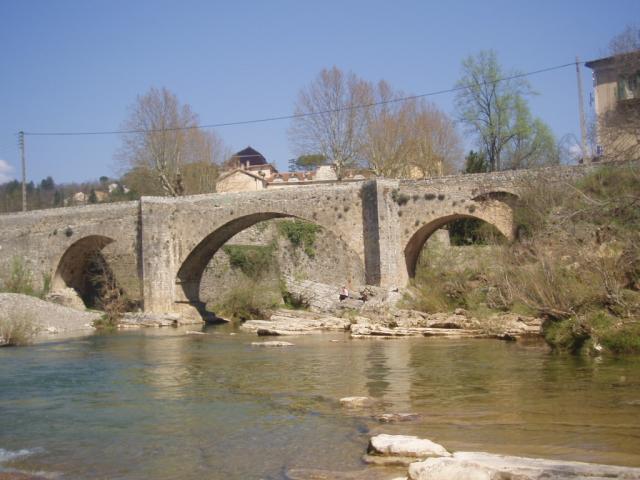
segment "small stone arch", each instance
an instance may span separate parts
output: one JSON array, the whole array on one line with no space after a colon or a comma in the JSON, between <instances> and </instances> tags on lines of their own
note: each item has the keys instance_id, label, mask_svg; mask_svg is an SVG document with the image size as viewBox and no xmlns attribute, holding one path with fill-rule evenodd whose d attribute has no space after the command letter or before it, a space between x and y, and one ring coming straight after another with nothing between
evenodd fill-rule
<instances>
[{"instance_id":1,"label":"small stone arch","mask_svg":"<svg viewBox=\"0 0 640 480\"><path fill-rule=\"evenodd\" d=\"M421 251L425 243L433 233L447 224L456 220L465 219L475 219L483 221L493 226L507 239L511 239L513 235L511 228L501 223L494 223L481 216L468 214L456 213L437 218L419 228L410 238L405 247L404 252L405 263L409 278L415 277L417 263Z\"/></svg>"},{"instance_id":2,"label":"small stone arch","mask_svg":"<svg viewBox=\"0 0 640 480\"><path fill-rule=\"evenodd\" d=\"M114 239L100 235L91 235L78 240L68 247L58 262L52 281L52 291L58 291L67 288L71 288L75 290L86 306L93 306L97 293L90 278L91 265L95 260L97 255L101 255L102 249L114 242Z\"/></svg>"}]
</instances>

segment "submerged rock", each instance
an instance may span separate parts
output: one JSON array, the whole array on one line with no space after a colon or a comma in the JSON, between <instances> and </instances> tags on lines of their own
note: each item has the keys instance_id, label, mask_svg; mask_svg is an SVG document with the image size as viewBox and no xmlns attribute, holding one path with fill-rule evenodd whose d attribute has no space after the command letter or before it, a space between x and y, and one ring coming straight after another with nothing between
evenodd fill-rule
<instances>
[{"instance_id":1,"label":"submerged rock","mask_svg":"<svg viewBox=\"0 0 640 480\"><path fill-rule=\"evenodd\" d=\"M341 404L345 407L352 408L358 408L371 407L377 403L375 399L371 397L365 396L352 396L348 397L344 397L339 400Z\"/></svg>"},{"instance_id":2,"label":"submerged rock","mask_svg":"<svg viewBox=\"0 0 640 480\"><path fill-rule=\"evenodd\" d=\"M383 423L387 423L406 422L418 420L420 417L420 415L416 413L385 413L383 414L375 415L373 418L379 422Z\"/></svg>"},{"instance_id":3,"label":"submerged rock","mask_svg":"<svg viewBox=\"0 0 640 480\"><path fill-rule=\"evenodd\" d=\"M565 461L508 456L478 452L457 452L452 457L430 458L421 462L412 463L409 468L409 480L500 480L504 479L531 480L554 479L617 479L640 480L640 468L635 468Z\"/></svg>"},{"instance_id":4,"label":"submerged rock","mask_svg":"<svg viewBox=\"0 0 640 480\"><path fill-rule=\"evenodd\" d=\"M270 347L279 347L294 346L294 344L292 343L280 341L267 341L265 342L252 342L250 346Z\"/></svg>"}]
</instances>

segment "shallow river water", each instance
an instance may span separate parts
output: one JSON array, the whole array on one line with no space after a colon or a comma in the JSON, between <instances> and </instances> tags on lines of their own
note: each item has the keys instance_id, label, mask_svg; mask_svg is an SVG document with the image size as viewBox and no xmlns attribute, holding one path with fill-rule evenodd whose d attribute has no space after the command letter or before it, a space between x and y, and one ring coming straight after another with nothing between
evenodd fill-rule
<instances>
[{"instance_id":1,"label":"shallow river water","mask_svg":"<svg viewBox=\"0 0 640 480\"><path fill-rule=\"evenodd\" d=\"M263 348L248 345L259 338L246 334L231 335L228 327L208 328L209 335L187 335L177 329L128 331L27 347L0 349L0 467L66 479L104 478L109 479L283 479L290 468L359 469L371 433L415 434L436 441L451 450L471 450L640 466L640 357L592 359L550 354L545 348L488 340L405 339L401 340L351 340L343 334L317 335L287 338L295 347ZM371 411L347 411L336 400L350 395L368 395L380 399L384 405L375 412L418 412L420 421L384 426L371 419Z\"/></svg>"}]
</instances>

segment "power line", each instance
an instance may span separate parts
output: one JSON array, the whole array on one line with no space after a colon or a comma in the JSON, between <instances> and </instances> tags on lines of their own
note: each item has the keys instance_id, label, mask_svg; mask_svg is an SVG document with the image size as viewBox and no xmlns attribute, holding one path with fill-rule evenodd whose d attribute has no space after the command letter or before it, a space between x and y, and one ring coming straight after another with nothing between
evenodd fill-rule
<instances>
[{"instance_id":1,"label":"power line","mask_svg":"<svg viewBox=\"0 0 640 480\"><path fill-rule=\"evenodd\" d=\"M175 127L160 129L143 129L75 132L22 132L26 136L74 136L107 135L164 132L186 130L215 128L253 124L294 119L358 109L369 108L377 106L451 93L479 86L485 86L547 72L557 70L584 63L575 61L569 63L513 75L475 85L464 85L452 88L376 102L365 104L346 106L314 112L307 112L296 114L268 117L257 119L211 124L206 124L183 127Z\"/></svg>"}]
</instances>

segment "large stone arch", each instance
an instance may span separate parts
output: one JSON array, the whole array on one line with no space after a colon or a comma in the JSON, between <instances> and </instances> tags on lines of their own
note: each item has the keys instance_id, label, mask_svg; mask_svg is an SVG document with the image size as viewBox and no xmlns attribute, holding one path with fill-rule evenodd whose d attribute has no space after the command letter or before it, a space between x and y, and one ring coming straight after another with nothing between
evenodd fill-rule
<instances>
[{"instance_id":1,"label":"large stone arch","mask_svg":"<svg viewBox=\"0 0 640 480\"><path fill-rule=\"evenodd\" d=\"M211 314L206 311L205 304L200 298L202 277L207 266L217 251L233 237L242 231L260 222L281 218L297 219L316 224L324 229L339 241L343 242L341 235L328 226L318 221L294 214L275 211L250 213L233 219L212 231L200 240L179 265L176 277L175 303L183 314L194 316L193 307L205 321ZM364 271L364 263L360 255L356 255L362 263L362 268ZM350 248L346 241L343 246Z\"/></svg>"},{"instance_id":2,"label":"large stone arch","mask_svg":"<svg viewBox=\"0 0 640 480\"><path fill-rule=\"evenodd\" d=\"M89 275L90 266L96 255L100 255L103 248L114 242L114 239L101 235L88 235L76 241L67 248L56 264L57 265L52 279L51 290L55 292L67 288L73 288L86 305L90 302L91 296L95 294Z\"/></svg>"},{"instance_id":3,"label":"large stone arch","mask_svg":"<svg viewBox=\"0 0 640 480\"><path fill-rule=\"evenodd\" d=\"M462 219L474 219L481 220L493 226L507 239L513 239L513 228L510 221L498 221L490 215L482 214L484 213L473 214L456 212L436 218L423 225L411 236L404 249L404 257L407 273L409 278L414 278L418 259L421 251L424 245L434 232L451 222Z\"/></svg>"}]
</instances>

